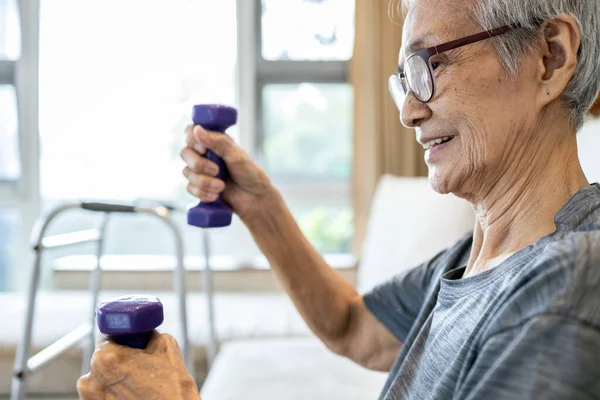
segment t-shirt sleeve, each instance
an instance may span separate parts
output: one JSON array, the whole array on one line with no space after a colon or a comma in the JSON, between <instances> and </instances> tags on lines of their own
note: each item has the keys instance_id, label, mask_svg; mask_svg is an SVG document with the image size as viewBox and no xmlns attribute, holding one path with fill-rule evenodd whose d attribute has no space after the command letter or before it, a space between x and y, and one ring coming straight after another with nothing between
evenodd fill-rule
<instances>
[{"instance_id":1,"label":"t-shirt sleeve","mask_svg":"<svg viewBox=\"0 0 600 400\"><path fill-rule=\"evenodd\" d=\"M365 304L372 314L395 336L401 341L404 342L418 315L424 303L428 286L444 252L442 252L429 261L421 265L396 276L390 280L377 286L363 297Z\"/></svg>"},{"instance_id":2,"label":"t-shirt sleeve","mask_svg":"<svg viewBox=\"0 0 600 400\"><path fill-rule=\"evenodd\" d=\"M539 315L517 326L496 334L486 340L477 355L454 399L469 400L481 399L492 400L509 399L513 400L536 399L552 400L557 399L590 400L600 398L600 331L594 326L560 315Z\"/></svg>"}]
</instances>

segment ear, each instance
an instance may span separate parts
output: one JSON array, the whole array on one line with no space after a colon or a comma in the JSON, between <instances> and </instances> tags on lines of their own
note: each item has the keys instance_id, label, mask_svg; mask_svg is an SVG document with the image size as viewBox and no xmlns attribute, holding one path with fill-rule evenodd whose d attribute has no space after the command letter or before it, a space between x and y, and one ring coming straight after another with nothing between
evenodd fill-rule
<instances>
[{"instance_id":1,"label":"ear","mask_svg":"<svg viewBox=\"0 0 600 400\"><path fill-rule=\"evenodd\" d=\"M541 50L540 71L539 75L541 92L542 103L547 104L559 98L572 78L577 64L577 54L580 47L580 33L576 20L571 16L561 16L554 20L545 22L542 26L543 32L543 38Z\"/></svg>"}]
</instances>

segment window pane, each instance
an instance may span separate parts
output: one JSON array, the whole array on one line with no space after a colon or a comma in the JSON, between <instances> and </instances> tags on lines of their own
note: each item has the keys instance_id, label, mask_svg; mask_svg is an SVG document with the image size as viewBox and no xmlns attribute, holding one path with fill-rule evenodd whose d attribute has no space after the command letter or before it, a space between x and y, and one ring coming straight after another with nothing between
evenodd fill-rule
<instances>
[{"instance_id":1,"label":"window pane","mask_svg":"<svg viewBox=\"0 0 600 400\"><path fill-rule=\"evenodd\" d=\"M0 0L0 60L17 60L20 56L20 49L21 45L20 40L20 31L19 16L17 6L17 0Z\"/></svg>"},{"instance_id":2,"label":"window pane","mask_svg":"<svg viewBox=\"0 0 600 400\"><path fill-rule=\"evenodd\" d=\"M16 264L18 247L19 227L19 215L17 210L12 208L0 208L0 239L0 291L4 291L12 289L12 285L13 275L17 269Z\"/></svg>"},{"instance_id":3,"label":"window pane","mask_svg":"<svg viewBox=\"0 0 600 400\"><path fill-rule=\"evenodd\" d=\"M179 153L184 142L184 129L191 121L191 105L199 103L223 103L236 105L237 22L235 0L106 1L102 0L41 0L40 81L41 191L45 210L65 199L88 199L130 202L141 197L186 203L193 199L186 192ZM158 221L118 216L111 226L107 252L170 253L173 247L167 230ZM67 218L54 228L57 232L89 227L93 221L77 218ZM156 237L154 241L144 242L146 236Z\"/></svg>"},{"instance_id":4,"label":"window pane","mask_svg":"<svg viewBox=\"0 0 600 400\"><path fill-rule=\"evenodd\" d=\"M281 84L267 85L263 91L264 151L265 168L274 179L300 179L345 180L349 178L351 170L352 144L352 120L353 94L351 86L347 84L308 84Z\"/></svg>"},{"instance_id":5,"label":"window pane","mask_svg":"<svg viewBox=\"0 0 600 400\"><path fill-rule=\"evenodd\" d=\"M307 237L316 248L322 253L341 253L350 252L353 233L352 211L351 207L296 207L292 206L292 211L302 230Z\"/></svg>"},{"instance_id":6,"label":"window pane","mask_svg":"<svg viewBox=\"0 0 600 400\"><path fill-rule=\"evenodd\" d=\"M20 174L19 147L18 124L18 118L16 100L16 95L14 87L10 85L0 85L0 180L15 180L19 178Z\"/></svg>"},{"instance_id":7,"label":"window pane","mask_svg":"<svg viewBox=\"0 0 600 400\"><path fill-rule=\"evenodd\" d=\"M352 55L354 39L354 0L262 0L262 50L263 58L270 60L349 60Z\"/></svg>"}]
</instances>

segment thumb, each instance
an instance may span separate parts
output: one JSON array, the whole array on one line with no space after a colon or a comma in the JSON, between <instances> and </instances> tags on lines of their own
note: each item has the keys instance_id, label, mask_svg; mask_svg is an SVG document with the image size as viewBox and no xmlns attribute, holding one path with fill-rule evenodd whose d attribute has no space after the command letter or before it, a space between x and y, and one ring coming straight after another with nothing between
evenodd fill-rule
<instances>
[{"instance_id":1,"label":"thumb","mask_svg":"<svg viewBox=\"0 0 600 400\"><path fill-rule=\"evenodd\" d=\"M207 149L211 150L220 157L227 163L233 161L236 156L237 151L237 147L233 140L229 135L218 132L208 131L198 125L194 127L193 132L195 139L204 145Z\"/></svg>"}]
</instances>

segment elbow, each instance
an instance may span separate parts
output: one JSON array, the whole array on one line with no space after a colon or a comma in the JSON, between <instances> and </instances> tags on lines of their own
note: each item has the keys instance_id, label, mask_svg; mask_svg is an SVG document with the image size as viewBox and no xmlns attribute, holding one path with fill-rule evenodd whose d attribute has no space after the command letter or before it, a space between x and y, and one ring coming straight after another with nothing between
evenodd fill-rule
<instances>
[{"instance_id":1,"label":"elbow","mask_svg":"<svg viewBox=\"0 0 600 400\"><path fill-rule=\"evenodd\" d=\"M401 345L386 329L379 324L366 308L361 298L358 298L350 304L343 329L338 330L336 335L329 336L328 340L322 340L328 349L334 353L349 359L365 368L378 371L389 371Z\"/></svg>"},{"instance_id":2,"label":"elbow","mask_svg":"<svg viewBox=\"0 0 600 400\"><path fill-rule=\"evenodd\" d=\"M388 372L391 366L388 362L383 362L382 355L375 351L370 351L375 347L373 343L368 343L368 341L363 341L349 336L342 339L342 338L334 342L326 343L325 344L329 350L338 355L344 357L365 368L371 370L386 372Z\"/></svg>"}]
</instances>

